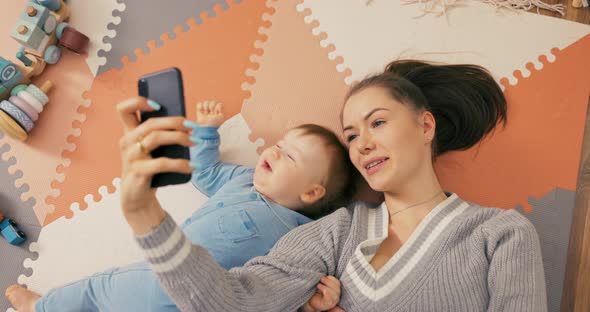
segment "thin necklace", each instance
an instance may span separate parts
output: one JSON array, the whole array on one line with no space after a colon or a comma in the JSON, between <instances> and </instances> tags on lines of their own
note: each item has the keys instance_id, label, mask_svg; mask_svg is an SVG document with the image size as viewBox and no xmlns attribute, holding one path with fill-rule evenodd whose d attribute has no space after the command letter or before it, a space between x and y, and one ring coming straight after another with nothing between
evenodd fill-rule
<instances>
[{"instance_id":1,"label":"thin necklace","mask_svg":"<svg viewBox=\"0 0 590 312\"><path fill-rule=\"evenodd\" d=\"M433 196L427 200L416 204L411 205L403 209L397 211L393 213L390 213L390 221L391 223L391 218L395 215L411 208L417 206L421 205L430 201L435 198L442 193L444 193L444 191L439 191L441 192L438 192Z\"/></svg>"}]
</instances>

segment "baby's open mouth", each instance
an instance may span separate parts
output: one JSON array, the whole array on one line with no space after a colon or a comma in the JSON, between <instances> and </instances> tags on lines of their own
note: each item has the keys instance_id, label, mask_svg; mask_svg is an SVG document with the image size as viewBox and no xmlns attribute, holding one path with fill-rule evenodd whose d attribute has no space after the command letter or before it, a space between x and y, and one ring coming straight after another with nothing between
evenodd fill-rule
<instances>
[{"instance_id":1,"label":"baby's open mouth","mask_svg":"<svg viewBox=\"0 0 590 312\"><path fill-rule=\"evenodd\" d=\"M262 165L262 166L264 169L269 171L272 172L272 168L268 162L268 161L265 160Z\"/></svg>"}]
</instances>

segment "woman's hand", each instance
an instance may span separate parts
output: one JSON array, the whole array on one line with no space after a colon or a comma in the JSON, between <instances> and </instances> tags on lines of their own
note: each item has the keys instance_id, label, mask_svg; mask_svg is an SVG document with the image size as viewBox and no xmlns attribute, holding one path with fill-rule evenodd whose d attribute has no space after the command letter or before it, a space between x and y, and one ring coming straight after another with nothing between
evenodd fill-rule
<instances>
[{"instance_id":1,"label":"woman's hand","mask_svg":"<svg viewBox=\"0 0 590 312\"><path fill-rule=\"evenodd\" d=\"M173 159L162 157L155 159L151 157L150 152L161 145L179 144L185 146L191 146L195 144L189 140L190 128L183 117L171 117L151 118L141 124L138 117L138 111L154 111L160 106L152 102L153 107L149 105L144 97L136 97L123 101L117 105L117 110L124 129L124 133L119 142L122 163L121 204L125 217L136 235L141 235L149 232L160 224L165 217L165 213L161 207L155 195L155 190L150 185L153 175L162 172L175 172L191 174L193 170L190 166L190 161L185 159Z\"/></svg>"}]
</instances>

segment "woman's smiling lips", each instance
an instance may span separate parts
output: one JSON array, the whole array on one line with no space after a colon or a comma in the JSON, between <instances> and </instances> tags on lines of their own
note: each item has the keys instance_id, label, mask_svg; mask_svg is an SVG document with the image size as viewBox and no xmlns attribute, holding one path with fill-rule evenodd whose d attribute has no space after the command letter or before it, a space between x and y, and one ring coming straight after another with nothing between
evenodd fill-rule
<instances>
[{"instance_id":1,"label":"woman's smiling lips","mask_svg":"<svg viewBox=\"0 0 590 312\"><path fill-rule=\"evenodd\" d=\"M369 175L373 174L382 168L389 159L388 157L376 157L371 159L364 162L363 166Z\"/></svg>"}]
</instances>

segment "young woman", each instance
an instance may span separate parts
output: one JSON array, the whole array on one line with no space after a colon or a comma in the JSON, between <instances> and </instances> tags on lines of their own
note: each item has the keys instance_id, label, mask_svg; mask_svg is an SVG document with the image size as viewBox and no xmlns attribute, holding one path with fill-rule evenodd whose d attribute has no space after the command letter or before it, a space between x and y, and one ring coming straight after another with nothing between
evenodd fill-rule
<instances>
[{"instance_id":1,"label":"young woman","mask_svg":"<svg viewBox=\"0 0 590 312\"><path fill-rule=\"evenodd\" d=\"M122 185L122 205L125 217L136 235L137 241L166 291L179 308L184 311L292 311L303 305L316 291L316 285L324 275L333 275L341 279L342 288L339 306L348 311L546 311L546 289L539 241L534 227L516 211L482 207L463 201L458 194L444 193L432 166L436 157L448 151L466 149L476 144L500 122L506 119L506 103L501 90L486 70L475 65L436 65L415 61L397 61L388 65L384 72L367 78L353 87L347 96L342 113L342 123L352 162L373 189L384 194L385 201L375 208L361 202L316 221L296 228L281 239L267 256L255 258L242 267L226 270L219 266L205 249L190 242L159 204L149 183L154 173L170 171L191 173L188 161L134 157L138 140L153 131L173 129L168 136L156 136L152 147L167 144L188 144L188 133L181 119L167 118L139 125L136 116L137 110L151 110L144 101L127 101L118 106L126 132L121 141L123 162Z\"/></svg>"}]
</instances>

